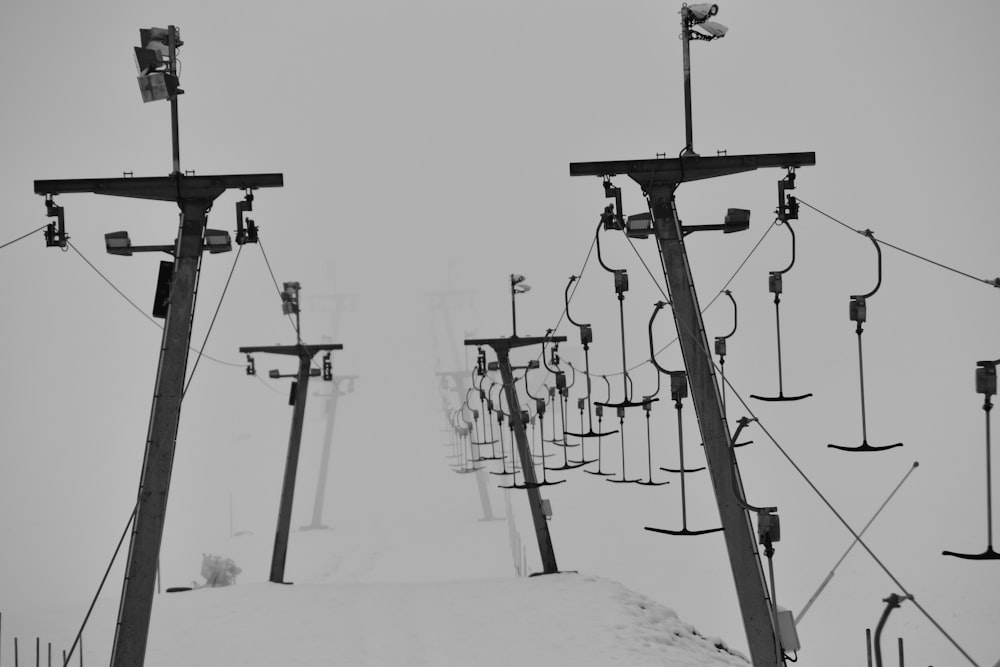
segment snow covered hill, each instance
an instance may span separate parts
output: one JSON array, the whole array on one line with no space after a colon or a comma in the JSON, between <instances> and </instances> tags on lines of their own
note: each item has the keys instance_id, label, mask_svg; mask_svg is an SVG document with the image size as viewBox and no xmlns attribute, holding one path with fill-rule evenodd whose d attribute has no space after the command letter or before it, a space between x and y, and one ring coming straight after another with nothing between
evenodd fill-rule
<instances>
[{"instance_id":1,"label":"snow covered hill","mask_svg":"<svg viewBox=\"0 0 1000 667\"><path fill-rule=\"evenodd\" d=\"M289 551L288 586L266 582L271 544L269 535L244 535L220 542L219 551L245 567L235 586L159 594L155 599L146 666L371 666L628 665L713 666L748 665L747 660L718 639L701 635L667 607L612 580L582 572L533 577L499 574L512 569L506 521L479 523L477 539L458 544L423 528L375 542L360 528L292 532ZM8 610L3 617L3 662L12 664L12 637L20 637L20 659L28 664L34 661L35 637L41 637L42 664L51 641L55 665L62 650L69 647L86 606L76 609ZM117 601L109 594L102 599L84 635L84 665L107 664Z\"/></svg>"}]
</instances>

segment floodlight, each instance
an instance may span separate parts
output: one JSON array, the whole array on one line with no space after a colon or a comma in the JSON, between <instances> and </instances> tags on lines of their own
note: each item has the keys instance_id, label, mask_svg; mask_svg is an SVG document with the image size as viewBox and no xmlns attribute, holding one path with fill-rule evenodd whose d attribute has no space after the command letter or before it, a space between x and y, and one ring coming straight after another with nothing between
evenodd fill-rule
<instances>
[{"instance_id":1,"label":"floodlight","mask_svg":"<svg viewBox=\"0 0 1000 667\"><path fill-rule=\"evenodd\" d=\"M311 368L309 374L310 377L316 377L320 376L321 371L317 368Z\"/></svg>"},{"instance_id":2,"label":"floodlight","mask_svg":"<svg viewBox=\"0 0 1000 667\"><path fill-rule=\"evenodd\" d=\"M686 9L689 13L694 21L702 22L717 14L719 9L717 4L707 3L698 3L691 5L687 5Z\"/></svg>"},{"instance_id":3,"label":"floodlight","mask_svg":"<svg viewBox=\"0 0 1000 667\"><path fill-rule=\"evenodd\" d=\"M519 294L524 293L530 291L531 286L523 283L513 285L513 289L514 293Z\"/></svg>"},{"instance_id":4,"label":"floodlight","mask_svg":"<svg viewBox=\"0 0 1000 667\"><path fill-rule=\"evenodd\" d=\"M137 76L137 79L141 95L144 103L161 100L169 99L179 93L179 81L176 76L162 72L155 72L150 74Z\"/></svg>"},{"instance_id":5,"label":"floodlight","mask_svg":"<svg viewBox=\"0 0 1000 667\"><path fill-rule=\"evenodd\" d=\"M745 209L729 208L724 221L723 233L732 233L742 231L749 229L750 223L750 211Z\"/></svg>"},{"instance_id":6,"label":"floodlight","mask_svg":"<svg viewBox=\"0 0 1000 667\"><path fill-rule=\"evenodd\" d=\"M516 274L511 274L510 278L512 286L521 283L526 279L524 275Z\"/></svg>"},{"instance_id":7,"label":"floodlight","mask_svg":"<svg viewBox=\"0 0 1000 667\"><path fill-rule=\"evenodd\" d=\"M232 251L232 247L231 238L227 230L206 229L204 240L204 248L213 254Z\"/></svg>"},{"instance_id":8,"label":"floodlight","mask_svg":"<svg viewBox=\"0 0 1000 667\"><path fill-rule=\"evenodd\" d=\"M695 27L705 31L708 35L699 35L700 38L706 41L724 37L728 31L728 27L720 23L709 21L705 21L695 25Z\"/></svg>"},{"instance_id":9,"label":"floodlight","mask_svg":"<svg viewBox=\"0 0 1000 667\"><path fill-rule=\"evenodd\" d=\"M132 256L132 248L130 238L127 231L118 231L105 234L106 251L110 254L128 256Z\"/></svg>"},{"instance_id":10,"label":"floodlight","mask_svg":"<svg viewBox=\"0 0 1000 667\"><path fill-rule=\"evenodd\" d=\"M650 212L642 213L628 216L626 223L626 235L630 238L646 239L653 228L653 219Z\"/></svg>"},{"instance_id":11,"label":"floodlight","mask_svg":"<svg viewBox=\"0 0 1000 667\"><path fill-rule=\"evenodd\" d=\"M179 88L179 81L174 69L174 63L171 59L170 46L171 37L170 29L158 28L140 29L140 46L134 48L135 61L138 74L137 80L143 101L147 102L172 98L181 92ZM173 37L174 50L181 45L178 29L174 28Z\"/></svg>"},{"instance_id":12,"label":"floodlight","mask_svg":"<svg viewBox=\"0 0 1000 667\"><path fill-rule=\"evenodd\" d=\"M277 379L280 378L280 374L279 370L275 369L271 369L270 371L269 369L269 377L273 379Z\"/></svg>"}]
</instances>

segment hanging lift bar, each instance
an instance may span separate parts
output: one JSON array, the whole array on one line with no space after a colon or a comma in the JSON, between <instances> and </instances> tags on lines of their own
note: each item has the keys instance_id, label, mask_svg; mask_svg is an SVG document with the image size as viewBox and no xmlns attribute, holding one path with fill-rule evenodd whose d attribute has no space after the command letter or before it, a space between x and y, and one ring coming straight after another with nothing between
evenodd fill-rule
<instances>
[{"instance_id":1,"label":"hanging lift bar","mask_svg":"<svg viewBox=\"0 0 1000 667\"><path fill-rule=\"evenodd\" d=\"M595 432L593 426L592 401L592 385L589 360L589 346L593 339L593 333L592 326L588 323L579 323L572 318L569 308L569 290L579 276L571 275L564 292L566 318L579 329L585 360L586 394L585 402L588 419L588 431L579 433L565 432L568 435L580 438L599 437L610 435L617 432L616 430L605 432Z\"/></svg>"},{"instance_id":2,"label":"hanging lift bar","mask_svg":"<svg viewBox=\"0 0 1000 667\"><path fill-rule=\"evenodd\" d=\"M795 174L793 168L789 168L788 173L784 179L778 181L778 206L776 210L778 218L778 224L783 225L789 232L791 236L791 260L787 267L781 270L769 272L769 291L774 294L777 348L778 379L779 391L777 396L770 396L750 395L754 399L773 402L796 401L811 397L812 393L789 396L785 396L783 389L783 375L780 320L780 296L782 292L783 275L791 270L794 265L796 256L796 237L789 220L798 219L798 202L794 196L786 195L785 190L794 189Z\"/></svg>"},{"instance_id":3,"label":"hanging lift bar","mask_svg":"<svg viewBox=\"0 0 1000 667\"><path fill-rule=\"evenodd\" d=\"M858 343L862 440L861 446L851 447L832 444L828 444L828 447L845 451L862 452L869 452L880 451L902 446L902 442L881 446L870 446L867 439L866 408L864 378L863 350L862 345L863 324L866 320L867 305L866 300L872 296L880 289L882 282L882 255L880 246L871 230L866 230L865 234L873 244L876 250L877 258L877 281L872 290L863 295L854 295L850 296L849 313L850 319L856 322L856 331Z\"/></svg>"},{"instance_id":4,"label":"hanging lift bar","mask_svg":"<svg viewBox=\"0 0 1000 667\"><path fill-rule=\"evenodd\" d=\"M675 158L573 163L569 165L570 176L596 176L605 180L619 174L625 174L641 187L648 200L667 285L673 301L673 312L710 471L752 662L759 667L783 664L776 626L772 619L767 587L755 544L753 530L745 509L737 503L731 492L734 476L738 475L730 463L730 435L723 412L709 347L688 262L682 226L674 211L675 191L681 183L747 172L762 168L796 168L815 164L815 152L702 157L690 154Z\"/></svg>"},{"instance_id":5,"label":"hanging lift bar","mask_svg":"<svg viewBox=\"0 0 1000 667\"><path fill-rule=\"evenodd\" d=\"M991 560L1000 559L1000 554L993 549L992 482L991 459L990 424L990 412L993 406L991 397L997 394L997 366L1000 362L999 358L995 361L978 361L976 369L976 392L984 395L983 409L985 414L986 434L986 491L987 547L982 553L976 554L961 553L943 550L942 554L970 560Z\"/></svg>"}]
</instances>

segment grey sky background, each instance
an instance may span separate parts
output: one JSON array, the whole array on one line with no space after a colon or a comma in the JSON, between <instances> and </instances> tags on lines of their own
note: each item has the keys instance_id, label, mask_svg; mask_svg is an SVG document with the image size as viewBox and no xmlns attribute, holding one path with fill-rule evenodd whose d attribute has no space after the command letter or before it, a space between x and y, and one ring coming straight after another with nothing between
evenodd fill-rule
<instances>
[{"instance_id":1,"label":"grey sky background","mask_svg":"<svg viewBox=\"0 0 1000 667\"><path fill-rule=\"evenodd\" d=\"M285 188L257 191L253 213L263 244L244 247L204 352L195 373L183 407L162 558L165 586L196 578L201 555L229 537L231 497L235 530L273 532L290 416L286 382L247 378L238 346L295 342L264 259L279 282L301 281L303 340L342 342L334 370L363 377L339 408L326 521L366 527L379 537L445 525L475 541L480 508L473 481L447 469L434 370L453 370L449 337L426 309L428 292L452 289L473 293L453 314L452 338L510 335L508 273L524 273L534 289L518 299L518 334L542 334L559 320L567 277L580 273L605 201L599 178L569 178L568 162L675 156L685 144L678 2L194 3L174 4L15 2L0 10L0 86L4 89L0 189L7 206L2 244L47 222L34 179L164 175L171 171L169 105L140 102L131 50L141 27L181 27L181 166L200 174L283 172ZM729 287L739 303L739 329L730 341L725 374L770 432L851 525L860 528L916 460L921 464L866 536L869 546L927 610L983 665L998 660L1000 564L945 558L940 551L982 552L986 543L984 419L973 381L976 360L1000 358L1000 290L884 248L884 285L870 301L864 340L869 442L906 446L874 455L834 452L825 445L861 443L856 340L847 301L876 282L872 243L802 206L795 268L786 275L781 311L785 393L815 393L797 404L761 404L748 396L777 392L774 316L766 273L788 265L789 235L775 227ZM1000 274L994 195L997 178L996 4L987 2L729 2L716 18L731 29L723 41L692 44L694 147L701 155L816 151L817 165L799 170L797 196L857 229L987 280ZM102 234L126 228L136 244L171 243L177 230L174 205L83 195L63 195L72 250L46 249L40 233L0 250L4 391L0 419L0 610L85 599L95 588L135 500L161 332L109 287L82 255L148 314L160 257L105 255ZM560 566L613 578L672 607L703 632L746 646L721 537L654 537L642 527L680 525L679 486L625 487L577 473L548 492L556 513L550 525ZM798 612L852 539L759 428L738 455L750 502L778 506L783 528L775 562L779 604ZM738 235L697 234L687 240L701 304L714 298L773 220L779 169L682 185L676 205L687 224L716 223L730 206L752 209L751 230ZM875 626L887 595L901 590L857 547L799 628L805 665L861 663L865 628ZM632 288L625 300L628 365L647 359L646 324L663 285L653 240L635 243L656 284L624 239L602 236L605 263L628 269ZM571 307L575 319L594 323L591 366L600 373L620 373L618 309L611 280L591 257ZM911 603L891 616L886 638L905 637L910 664L963 664L963 660ZM322 399L310 398L294 524L309 520L324 417ZM193 342L202 345L236 252L204 257ZM676 422L668 400L652 416L654 466L676 467ZM688 477L690 525L702 528L718 521L707 477ZM625 423L628 473L645 476L645 426L639 412ZM704 313L709 338L729 332L732 311L722 299ZM233 230L235 191L218 198L208 226ZM357 294L357 309L341 313L338 332L324 294ZM693 406L686 402L686 462L700 457ZM562 323L563 357L582 367L577 333ZM644 210L640 189L620 176L627 214ZM647 364L632 373L638 393L655 390L655 374ZM295 369L290 361L257 354L257 369ZM605 466L619 470L619 442L604 442ZM665 312L656 322L659 347L675 335ZM658 356L667 368L681 364L675 345ZM730 393L730 419L748 414ZM122 579L119 567L109 579L113 597Z\"/></svg>"}]
</instances>

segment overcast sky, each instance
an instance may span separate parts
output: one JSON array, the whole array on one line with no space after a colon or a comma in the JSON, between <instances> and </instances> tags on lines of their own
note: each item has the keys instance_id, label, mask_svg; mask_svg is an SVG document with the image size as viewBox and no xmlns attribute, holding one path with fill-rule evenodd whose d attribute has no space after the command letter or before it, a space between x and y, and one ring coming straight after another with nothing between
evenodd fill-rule
<instances>
[{"instance_id":1,"label":"overcast sky","mask_svg":"<svg viewBox=\"0 0 1000 667\"><path fill-rule=\"evenodd\" d=\"M1 244L47 222L34 179L167 175L171 168L169 104L141 102L131 53L140 28L176 24L181 30L180 167L200 174L282 172L284 188L258 191L253 206L262 244L243 248L183 406L162 556L164 584L196 578L201 554L233 529L273 532L290 416L287 381L247 378L239 346L295 342L271 280L301 282L303 340L341 342L334 370L362 378L339 405L326 518L381 531L450 521L474 540L479 500L471 477L449 472L434 370L453 370L464 337L510 335L509 272L526 274L533 291L518 299L518 333L539 335L559 321L567 278L581 271L605 200L599 178L569 178L569 162L675 156L685 146L678 3L648 2L180 2L15 2L0 10L1 191L6 207ZM864 367L869 443L905 445L876 455L827 449L861 442L857 344L847 302L876 284L873 244L802 205L795 268L785 275L781 315L785 392L815 394L802 402L765 404L748 397L777 392L774 309L766 275L790 262L789 234L775 227L729 286L739 304L739 325L726 358L726 375L782 447L851 525L860 529L916 460L919 466L865 537L878 558L978 663L998 660L1000 563L945 558L940 551L981 552L987 544L983 398L974 392L975 361L1000 358L1000 290L884 247L883 286L868 302ZM1000 275L995 198L998 170L996 3L864 2L725 2L716 18L731 29L722 41L692 44L694 147L701 155L816 151L816 166L799 170L796 195L854 228L985 280ZM82 195L62 195L73 250L45 249L41 233L0 249L4 387L0 418L0 610L92 595L135 501L161 332L97 275L96 269L148 314L160 256L107 256L101 235L127 229L136 245L172 243L178 218L172 204ZM681 618L739 648L745 641L721 537L673 538L643 532L643 526L677 527L680 487L612 485L578 472L545 494L553 503L552 536L560 566L613 578L676 609ZM783 526L775 562L778 603L798 613L851 541L851 536L762 431L738 454L749 501L778 507ZM752 210L749 232L688 236L690 260L702 306L718 294L772 222L781 170L765 170L681 186L677 212L689 224L718 223L730 206ZM839 665L864 659L864 628L875 626L888 593L903 592L862 549L854 550L799 628L805 665ZM605 263L629 270L625 338L629 366L648 358L646 325L663 284L653 240L635 243L655 282L624 238L601 237ZM611 279L590 257L572 305L574 319L594 323L591 365L600 374L622 371L618 310ZM913 604L905 603L889 620L885 641L905 638L909 664L963 664L963 658ZM309 522L325 415L318 381L307 414L294 526ZM237 255L205 255L192 343L200 348ZM652 412L653 466L677 467L676 419L666 400ZM689 524L703 528L718 521L708 477L688 477ZM628 473L646 476L645 423L638 412L625 423ZM471 292L455 304L450 331L427 308L428 292ZM732 329L732 309L723 298L704 313L709 339ZM236 191L218 198L208 225L232 231ZM702 458L691 401L684 408L687 465ZM562 356L582 367L577 331L564 322ZM618 176L628 214L645 207L639 187ZM632 373L637 393L655 390L655 372L646 364ZM257 355L257 370L294 371L291 360ZM328 295L356 294L356 309L334 313ZM620 441L605 441L605 467L620 470ZM675 335L666 312L655 327L660 346ZM681 365L674 345L658 357L665 367ZM730 419L749 414L730 393ZM120 568L108 584L117 596Z\"/></svg>"}]
</instances>

